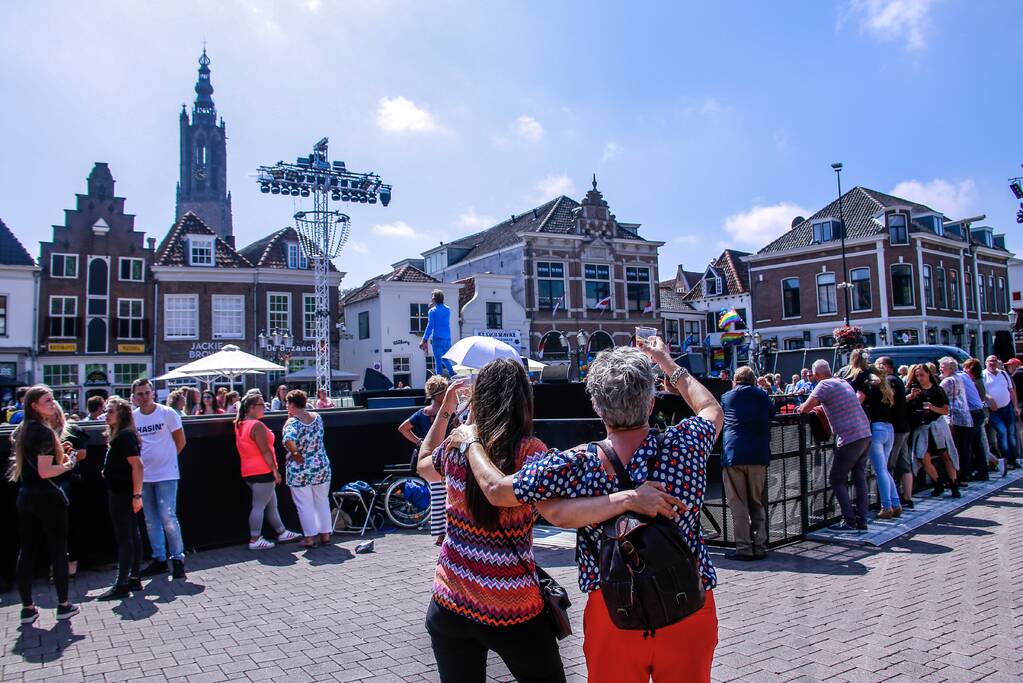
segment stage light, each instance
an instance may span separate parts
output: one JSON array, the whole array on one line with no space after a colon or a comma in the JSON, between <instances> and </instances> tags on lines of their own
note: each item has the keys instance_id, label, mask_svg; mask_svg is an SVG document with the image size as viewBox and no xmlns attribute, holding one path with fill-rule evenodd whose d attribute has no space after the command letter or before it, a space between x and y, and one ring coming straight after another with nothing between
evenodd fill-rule
<instances>
[{"instance_id":1,"label":"stage light","mask_svg":"<svg viewBox=\"0 0 1023 683\"><path fill-rule=\"evenodd\" d=\"M279 185L277 184L273 184L270 188L271 193L276 195L281 193L281 189Z\"/></svg>"},{"instance_id":2,"label":"stage light","mask_svg":"<svg viewBox=\"0 0 1023 683\"><path fill-rule=\"evenodd\" d=\"M383 188L380 193L380 199L381 203L384 207L388 206L391 199L391 188Z\"/></svg>"},{"instance_id":3,"label":"stage light","mask_svg":"<svg viewBox=\"0 0 1023 683\"><path fill-rule=\"evenodd\" d=\"M292 196L296 196L296 197L300 195L300 191L298 187L292 187L290 193Z\"/></svg>"},{"instance_id":4,"label":"stage light","mask_svg":"<svg viewBox=\"0 0 1023 683\"><path fill-rule=\"evenodd\" d=\"M1010 183L1010 187L1016 199L1019 200L1023 199L1023 179L1019 178L1015 178Z\"/></svg>"},{"instance_id":5,"label":"stage light","mask_svg":"<svg viewBox=\"0 0 1023 683\"><path fill-rule=\"evenodd\" d=\"M351 196L349 192L345 191L341 193L341 201L342 201L346 202L351 200Z\"/></svg>"},{"instance_id":6,"label":"stage light","mask_svg":"<svg viewBox=\"0 0 1023 683\"><path fill-rule=\"evenodd\" d=\"M367 201L371 204L376 204L378 200L376 195L370 195Z\"/></svg>"},{"instance_id":7,"label":"stage light","mask_svg":"<svg viewBox=\"0 0 1023 683\"><path fill-rule=\"evenodd\" d=\"M337 192L336 191L331 193L331 200L337 202L341 200L341 195Z\"/></svg>"},{"instance_id":8,"label":"stage light","mask_svg":"<svg viewBox=\"0 0 1023 683\"><path fill-rule=\"evenodd\" d=\"M269 193L270 191L270 185L267 183L262 183L260 186L260 191L263 193Z\"/></svg>"},{"instance_id":9,"label":"stage light","mask_svg":"<svg viewBox=\"0 0 1023 683\"><path fill-rule=\"evenodd\" d=\"M304 197L308 197L310 194L310 192L308 188L303 187L300 191L300 196Z\"/></svg>"}]
</instances>

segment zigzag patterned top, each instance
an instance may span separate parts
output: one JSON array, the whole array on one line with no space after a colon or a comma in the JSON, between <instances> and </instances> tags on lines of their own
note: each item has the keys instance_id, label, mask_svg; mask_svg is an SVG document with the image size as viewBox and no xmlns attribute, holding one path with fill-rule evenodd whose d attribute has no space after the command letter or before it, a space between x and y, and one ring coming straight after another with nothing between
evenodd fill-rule
<instances>
[{"instance_id":1,"label":"zigzag patterned top","mask_svg":"<svg viewBox=\"0 0 1023 683\"><path fill-rule=\"evenodd\" d=\"M534 505L523 505L513 508L501 508L498 531L489 531L475 524L466 503L465 486L468 461L457 448L448 450L446 440L433 454L434 468L445 478L447 491L446 515L447 529L438 560L433 587L433 599L441 606L477 622L493 626L508 626L528 621L541 613L543 605L538 588L532 550L532 528L537 515ZM516 462L516 469L535 454L545 452L548 448L540 439L530 438L523 441Z\"/></svg>"}]
</instances>

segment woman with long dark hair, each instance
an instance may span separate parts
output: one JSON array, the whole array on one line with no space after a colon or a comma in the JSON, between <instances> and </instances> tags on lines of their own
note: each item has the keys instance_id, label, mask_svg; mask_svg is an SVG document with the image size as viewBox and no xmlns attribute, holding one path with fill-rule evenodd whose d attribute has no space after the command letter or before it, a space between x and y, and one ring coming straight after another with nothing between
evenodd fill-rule
<instances>
[{"instance_id":1,"label":"woman with long dark hair","mask_svg":"<svg viewBox=\"0 0 1023 683\"><path fill-rule=\"evenodd\" d=\"M50 389L44 385L35 385L27 391L24 398L24 420L11 436L13 459L7 473L8 479L20 483L16 501L20 547L16 570L16 578L22 606L20 618L23 625L32 623L39 617L32 595L32 583L37 551L40 544L46 543L53 566L54 584L58 597L57 620L68 619L79 612L78 606L70 602L68 596L68 567L67 556L68 504L67 482L73 464L57 435L47 423L57 407Z\"/></svg>"},{"instance_id":2,"label":"woman with long dark hair","mask_svg":"<svg viewBox=\"0 0 1023 683\"><path fill-rule=\"evenodd\" d=\"M86 459L88 438L83 429L76 422L68 421L59 402L55 402L55 411L47 423L57 435L69 458L73 461L72 472L68 478L69 511L68 548L69 579L73 579L77 574L78 556L81 545L80 538L85 520L73 513L82 511L76 508L75 499L76 488L81 493L81 487L78 483L82 476L73 469L78 463ZM70 451L64 444L70 444Z\"/></svg>"},{"instance_id":3,"label":"woman with long dark hair","mask_svg":"<svg viewBox=\"0 0 1023 683\"><path fill-rule=\"evenodd\" d=\"M948 422L941 418L949 414L949 401L936 376L929 364L922 363L910 367L907 400L907 411L914 429L911 439L911 453L935 484L931 495L935 498L943 494L946 485L950 488L952 498L961 497L957 482L958 454ZM942 462L944 471L940 475L933 461Z\"/></svg>"},{"instance_id":4,"label":"woman with long dark hair","mask_svg":"<svg viewBox=\"0 0 1023 683\"><path fill-rule=\"evenodd\" d=\"M895 482L888 469L888 462L894 443L895 436L894 425L895 394L892 386L885 375L870 363L865 349L855 349L851 355L849 371L846 378L856 392L870 423L871 432L870 461L876 475L879 494L880 508L877 519L888 519L900 517L902 513L901 503Z\"/></svg>"},{"instance_id":5,"label":"woman with long dark hair","mask_svg":"<svg viewBox=\"0 0 1023 683\"><path fill-rule=\"evenodd\" d=\"M271 402L271 411L280 411L287 410L287 402L288 388L285 384L281 384L277 388L274 396Z\"/></svg>"},{"instance_id":6,"label":"woman with long dark hair","mask_svg":"<svg viewBox=\"0 0 1023 683\"><path fill-rule=\"evenodd\" d=\"M211 391L205 391L203 392L198 414L202 415L223 414L225 410L219 406L217 397Z\"/></svg>"},{"instance_id":7,"label":"woman with long dark hair","mask_svg":"<svg viewBox=\"0 0 1023 683\"><path fill-rule=\"evenodd\" d=\"M131 405L124 399L114 396L108 399L106 406L106 438L108 447L103 465L102 474L108 490L109 511L118 548L118 573L114 584L108 591L99 596L99 600L115 600L128 597L132 591L142 591L140 576L142 547L138 516L142 508L143 467L140 455L141 444L136 429Z\"/></svg>"},{"instance_id":8,"label":"woman with long dark hair","mask_svg":"<svg viewBox=\"0 0 1023 683\"><path fill-rule=\"evenodd\" d=\"M287 530L279 515L275 487L282 482L274 449L275 434L261 421L265 414L265 401L260 393L254 391L247 394L240 403L234 424L237 450L239 454L242 478L252 491L252 504L249 516L250 539L248 546L251 551L273 548L275 544L261 535L265 519L277 533L277 542L286 542L298 539L300 534Z\"/></svg>"}]
</instances>

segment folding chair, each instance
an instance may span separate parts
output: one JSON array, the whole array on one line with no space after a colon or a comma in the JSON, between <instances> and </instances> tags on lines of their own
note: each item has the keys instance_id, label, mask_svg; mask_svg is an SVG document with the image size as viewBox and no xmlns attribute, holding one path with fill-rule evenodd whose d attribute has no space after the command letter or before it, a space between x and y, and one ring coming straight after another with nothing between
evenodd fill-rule
<instances>
[{"instance_id":1,"label":"folding chair","mask_svg":"<svg viewBox=\"0 0 1023 683\"><path fill-rule=\"evenodd\" d=\"M371 512L376 502L377 492L373 489L368 505L362 494L357 491L347 490L339 490L331 493L335 506L332 525L335 533L364 535L368 526L372 527L375 532L377 525L373 522ZM356 509L361 509L364 514L364 520L360 529L351 528L337 529L337 525L342 511L342 504L349 500L354 501Z\"/></svg>"}]
</instances>

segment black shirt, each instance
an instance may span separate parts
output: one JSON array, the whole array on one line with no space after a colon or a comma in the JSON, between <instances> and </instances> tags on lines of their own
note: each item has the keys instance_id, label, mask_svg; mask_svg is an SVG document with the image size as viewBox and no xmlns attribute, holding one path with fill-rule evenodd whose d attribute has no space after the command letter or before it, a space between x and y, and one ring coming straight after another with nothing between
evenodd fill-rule
<instances>
[{"instance_id":1,"label":"black shirt","mask_svg":"<svg viewBox=\"0 0 1023 683\"><path fill-rule=\"evenodd\" d=\"M894 402L891 408L891 421L895 433L906 433L910 431L910 427L907 415L906 396L906 390L903 381L896 375L888 375L887 380L893 389L894 395Z\"/></svg>"},{"instance_id":2,"label":"black shirt","mask_svg":"<svg viewBox=\"0 0 1023 683\"><path fill-rule=\"evenodd\" d=\"M52 492L54 484L59 485L61 477L51 479L53 484L40 476L38 470L38 456L43 455L54 455L56 443L56 436L52 429L37 420L29 420L22 423L16 430L15 443L18 438L24 438L24 459L21 476L21 487L29 491L36 492ZM20 434L21 430L25 430L24 435Z\"/></svg>"},{"instance_id":3,"label":"black shirt","mask_svg":"<svg viewBox=\"0 0 1023 683\"><path fill-rule=\"evenodd\" d=\"M929 389L924 390L920 387L918 396L914 399L907 399L907 409L911 425L914 428L931 423L943 416L931 410L923 409L923 403L928 402L937 407L948 406L948 399L943 389L938 384L933 384Z\"/></svg>"},{"instance_id":4,"label":"black shirt","mask_svg":"<svg viewBox=\"0 0 1023 683\"><path fill-rule=\"evenodd\" d=\"M116 493L133 493L132 470L127 458L140 456L138 438L133 430L122 430L110 443L104 460L102 473L109 491Z\"/></svg>"}]
</instances>

